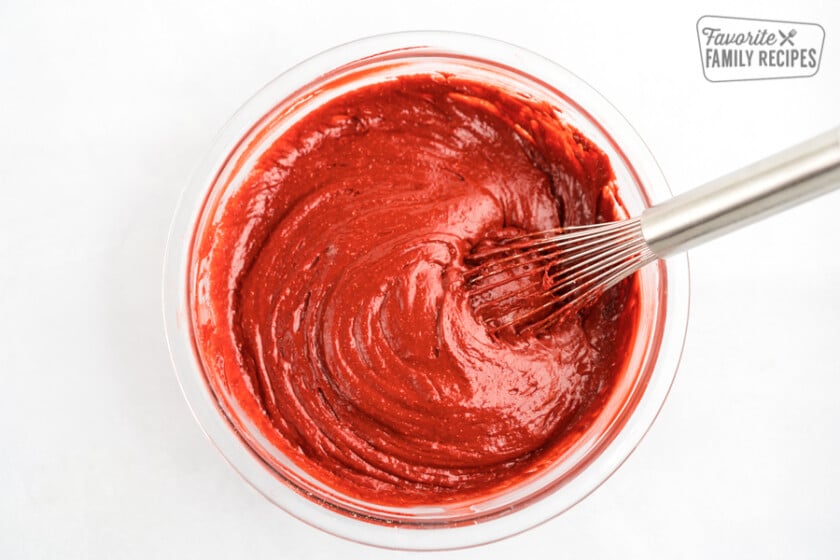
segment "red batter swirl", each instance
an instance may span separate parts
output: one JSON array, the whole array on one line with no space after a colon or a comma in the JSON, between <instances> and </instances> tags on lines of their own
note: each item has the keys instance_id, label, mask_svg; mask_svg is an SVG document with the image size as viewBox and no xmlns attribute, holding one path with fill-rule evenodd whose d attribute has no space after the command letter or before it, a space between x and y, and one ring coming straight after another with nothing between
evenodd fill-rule
<instances>
[{"instance_id":1,"label":"red batter swirl","mask_svg":"<svg viewBox=\"0 0 840 560\"><path fill-rule=\"evenodd\" d=\"M563 452L597 416L622 372L637 320L635 283L626 283L607 293L597 305L537 336L494 338L475 316L463 289L464 258L484 236L505 227L532 230L615 219L624 215L615 197L608 157L578 132L560 121L551 107L487 85L436 75L418 75L365 87L327 103L298 122L264 153L244 186L210 211L211 220L195 240L192 300L196 344L212 385L228 394L267 438L315 478L348 495L384 505L430 504L484 495L529 477Z\"/></svg>"}]
</instances>

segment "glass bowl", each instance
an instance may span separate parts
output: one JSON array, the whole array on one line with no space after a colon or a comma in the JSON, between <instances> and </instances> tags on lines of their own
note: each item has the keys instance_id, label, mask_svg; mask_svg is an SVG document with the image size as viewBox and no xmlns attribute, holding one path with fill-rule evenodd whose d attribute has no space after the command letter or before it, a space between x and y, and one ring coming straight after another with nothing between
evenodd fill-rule
<instances>
[{"instance_id":1,"label":"glass bowl","mask_svg":"<svg viewBox=\"0 0 840 560\"><path fill-rule=\"evenodd\" d=\"M182 390L200 426L228 462L265 497L298 519L328 532L355 541L388 548L422 550L458 548L492 542L523 531L557 516L591 493L615 471L639 443L660 410L674 378L682 350L688 316L689 284L687 258L677 257L650 265L639 273L641 320L625 374L599 418L561 458L524 482L486 499L427 507L385 507L342 496L304 472L268 442L203 367L193 336L190 303L193 241L206 223L206 214L240 184L259 155L296 119L336 96L360 86L406 74L449 72L549 102L560 110L564 120L580 130L607 154L615 172L619 195L631 216L671 195L663 176L647 147L619 112L583 81L550 60L510 44L483 37L447 32L413 32L376 36L341 45L316 56L283 73L246 102L224 127L182 194L172 225L166 251L163 282L163 308L168 345Z\"/></svg>"}]
</instances>

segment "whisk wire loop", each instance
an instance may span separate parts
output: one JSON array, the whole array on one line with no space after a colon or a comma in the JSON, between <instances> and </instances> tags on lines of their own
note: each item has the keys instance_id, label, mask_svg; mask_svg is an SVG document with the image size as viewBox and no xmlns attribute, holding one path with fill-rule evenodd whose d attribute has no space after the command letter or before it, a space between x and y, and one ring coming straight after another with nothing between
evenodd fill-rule
<instances>
[{"instance_id":1,"label":"whisk wire loop","mask_svg":"<svg viewBox=\"0 0 840 560\"><path fill-rule=\"evenodd\" d=\"M481 252L471 258L473 267L465 276L470 297L475 310L493 332L511 328L518 332L543 328L602 293L655 258L644 241L638 219L550 230L526 234L498 241L497 246Z\"/></svg>"}]
</instances>

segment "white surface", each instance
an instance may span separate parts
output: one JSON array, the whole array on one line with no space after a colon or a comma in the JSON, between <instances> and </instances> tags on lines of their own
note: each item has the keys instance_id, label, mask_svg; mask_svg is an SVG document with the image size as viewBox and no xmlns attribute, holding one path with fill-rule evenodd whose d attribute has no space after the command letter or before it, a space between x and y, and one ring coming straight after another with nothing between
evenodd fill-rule
<instances>
[{"instance_id":1,"label":"white surface","mask_svg":"<svg viewBox=\"0 0 840 560\"><path fill-rule=\"evenodd\" d=\"M292 64L335 44L374 33L429 28L476 32L519 44L556 60L593 85L618 107L646 140L677 193L840 122L840 8L833 2L672 2L665 8L638 2L479 2L427 1L402 8L395 2L158 2L118 5L112 2L0 2L0 457L0 558L414 558L422 555L376 550L339 540L303 525L271 505L242 482L201 435L179 391L166 351L160 308L160 273L167 228L181 187L221 124L253 91ZM602 488L572 511L526 534L476 550L433 554L434 558L743 558L832 558L840 547L840 479L836 476L840 447L840 289L840 193L836 193L692 252L693 295L688 340L680 373L660 418L634 455ZM820 22L827 32L821 70L813 79L711 84L702 78L694 25L705 14Z\"/></svg>"}]
</instances>

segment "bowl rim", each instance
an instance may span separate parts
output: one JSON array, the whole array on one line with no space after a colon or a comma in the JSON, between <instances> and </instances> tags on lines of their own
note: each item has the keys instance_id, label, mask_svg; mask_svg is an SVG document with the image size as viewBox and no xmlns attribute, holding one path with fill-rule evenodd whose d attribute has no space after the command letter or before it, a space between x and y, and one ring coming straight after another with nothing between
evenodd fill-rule
<instances>
[{"instance_id":1,"label":"bowl rim","mask_svg":"<svg viewBox=\"0 0 840 560\"><path fill-rule=\"evenodd\" d=\"M164 258L162 296L164 327L170 356L181 390L201 430L229 464L249 484L274 504L307 524L352 541L391 549L412 550L439 550L463 548L497 541L532 528L560 515L592 493L619 468L639 444L660 412L677 372L684 345L688 319L690 283L687 255L675 256L659 263L667 279L664 320L658 354L647 386L618 436L574 478L568 501L558 506L550 498L532 501L526 508L473 524L427 529L374 524L329 509L278 481L255 451L245 447L207 385L193 341L188 296L188 281L194 232L208 192L225 161L248 131L287 95L334 69L386 52L432 49L465 56L473 56L515 68L529 75L538 75L529 68L539 68L539 80L548 80L577 103L585 97L584 107L596 124L609 122L609 138L621 146L634 145L634 167L642 167L646 176L645 189L650 205L672 196L663 174L647 146L621 113L592 87L560 65L529 50L485 36L446 31L413 31L376 35L348 42L319 53L280 74L245 102L221 130L181 193L170 227Z\"/></svg>"}]
</instances>

